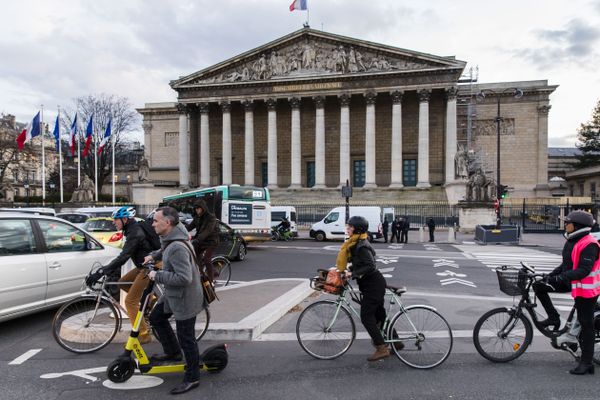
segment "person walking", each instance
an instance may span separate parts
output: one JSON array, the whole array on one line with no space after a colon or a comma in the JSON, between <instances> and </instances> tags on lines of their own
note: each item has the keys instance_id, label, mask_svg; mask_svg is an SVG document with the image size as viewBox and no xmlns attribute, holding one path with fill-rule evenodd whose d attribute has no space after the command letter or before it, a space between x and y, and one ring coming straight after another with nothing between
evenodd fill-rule
<instances>
[{"instance_id":1,"label":"person walking","mask_svg":"<svg viewBox=\"0 0 600 400\"><path fill-rule=\"evenodd\" d=\"M401 239L399 240L403 243L407 243L408 241L408 233L410 229L410 222L408 217L404 215L403 220L403 222L400 230L401 234Z\"/></svg>"},{"instance_id":2,"label":"person walking","mask_svg":"<svg viewBox=\"0 0 600 400\"><path fill-rule=\"evenodd\" d=\"M398 229L398 222L399 218L397 215L396 217L391 223L391 232L392 234L390 239L390 243L393 243L395 238L398 243L399 243L400 237L400 233Z\"/></svg>"},{"instance_id":3,"label":"person walking","mask_svg":"<svg viewBox=\"0 0 600 400\"><path fill-rule=\"evenodd\" d=\"M575 375L594 374L594 366L593 362L595 334L594 323L594 316L595 308L600 292L600 244L590 233L591 229L595 222L592 215L586 211L577 210L570 213L564 218L565 224L565 236L567 240L562 250L562 263L550 273L546 279L533 284L534 291L548 315L548 319L538 322L542 326L547 328L551 326L556 330L560 328L560 316L553 304L548 293L562 293L571 291L577 313L577 319L581 326L579 341L581 349L581 356L578 365L568 372Z\"/></svg>"},{"instance_id":4,"label":"person walking","mask_svg":"<svg viewBox=\"0 0 600 400\"><path fill-rule=\"evenodd\" d=\"M435 227L436 227L434 219L431 217L427 219L427 223L426 224L428 228L429 232L429 242L434 242L434 237Z\"/></svg>"},{"instance_id":5,"label":"person walking","mask_svg":"<svg viewBox=\"0 0 600 400\"><path fill-rule=\"evenodd\" d=\"M193 249L189 241L185 228L179 221L179 212L171 207L163 207L158 209L154 215L153 226L162 240L162 270L149 272L148 277L158 283L164 285L165 295L160 297L149 318L152 326L156 331L157 337L163 348L164 354L150 356L153 363L173 362L182 361L182 352L186 364L183 382L169 392L173 394L179 394L187 392L199 386L200 367L200 358L197 343L195 337L195 324L197 314L207 307L204 297L199 271L196 265ZM175 316L177 337L169 321L170 316Z\"/></svg>"},{"instance_id":6,"label":"person walking","mask_svg":"<svg viewBox=\"0 0 600 400\"><path fill-rule=\"evenodd\" d=\"M215 215L209 211L206 202L202 199L197 199L194 204L195 215L192 221L187 227L188 231L196 231L194 236L191 242L197 256L199 265L204 266L207 275L212 282L214 282L214 273L211 261L215 250L219 243L218 224Z\"/></svg>"},{"instance_id":7,"label":"person walking","mask_svg":"<svg viewBox=\"0 0 600 400\"><path fill-rule=\"evenodd\" d=\"M384 243L388 243L388 235L389 223L387 218L384 218L384 220L382 224L382 231L384 239Z\"/></svg>"}]
</instances>

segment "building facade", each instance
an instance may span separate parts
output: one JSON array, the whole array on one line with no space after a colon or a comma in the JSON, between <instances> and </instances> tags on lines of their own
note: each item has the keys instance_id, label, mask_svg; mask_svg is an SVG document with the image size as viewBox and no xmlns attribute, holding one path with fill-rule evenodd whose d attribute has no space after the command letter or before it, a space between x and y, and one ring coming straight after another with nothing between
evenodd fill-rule
<instances>
[{"instance_id":1,"label":"building facade","mask_svg":"<svg viewBox=\"0 0 600 400\"><path fill-rule=\"evenodd\" d=\"M455 58L430 55L305 28L223 62L171 82L171 86L178 94L178 103L152 103L139 110L144 119L146 157L150 164L150 180L185 187L208 186L233 183L266 186L272 189L337 189L348 181L355 187L367 189L398 189L397 194L422 188L422 193L458 182L456 160L459 149L475 150L484 161L482 167L487 175L496 176L497 106L502 105L500 132L503 182L525 196L543 195L547 189L547 149L549 96L555 88L544 81L518 82L482 85L459 83L466 63ZM510 95L517 85L522 95L518 100ZM486 93L478 102L475 93Z\"/></svg>"}]
</instances>

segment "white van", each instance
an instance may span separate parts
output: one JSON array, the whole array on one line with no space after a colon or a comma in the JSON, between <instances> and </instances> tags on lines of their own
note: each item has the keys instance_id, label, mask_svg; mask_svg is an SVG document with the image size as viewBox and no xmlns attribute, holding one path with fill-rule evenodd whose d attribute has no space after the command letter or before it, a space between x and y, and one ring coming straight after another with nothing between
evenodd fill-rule
<instances>
[{"instance_id":1,"label":"white van","mask_svg":"<svg viewBox=\"0 0 600 400\"><path fill-rule=\"evenodd\" d=\"M282 218L286 217L290 223L290 229L294 237L298 237L297 222L297 215L295 207L291 206L271 206L271 227L275 227L281 222Z\"/></svg>"},{"instance_id":2,"label":"white van","mask_svg":"<svg viewBox=\"0 0 600 400\"><path fill-rule=\"evenodd\" d=\"M336 207L329 212L322 220L312 225L311 229L309 233L311 238L315 238L318 242L329 239L344 239L345 235L346 207ZM350 217L359 215L366 218L369 223L369 240L383 237L381 225L382 211L381 207L373 206L350 206Z\"/></svg>"}]
</instances>

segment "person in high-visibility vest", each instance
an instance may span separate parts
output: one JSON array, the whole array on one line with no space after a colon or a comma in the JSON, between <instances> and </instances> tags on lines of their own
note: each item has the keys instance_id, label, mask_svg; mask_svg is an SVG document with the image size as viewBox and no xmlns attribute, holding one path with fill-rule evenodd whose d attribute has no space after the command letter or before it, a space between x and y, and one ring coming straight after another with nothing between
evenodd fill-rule
<instances>
[{"instance_id":1,"label":"person in high-visibility vest","mask_svg":"<svg viewBox=\"0 0 600 400\"><path fill-rule=\"evenodd\" d=\"M579 364L568 372L575 375L594 374L593 360L595 336L594 319L595 306L600 294L600 244L590 233L592 227L595 223L593 216L586 211L578 210L570 213L565 218L565 236L567 240L562 250L562 263L547 276L545 280L537 282L532 286L536 294L547 313L548 318L538 323L546 328L553 327L556 331L560 326L560 317L551 300L548 293L571 292L574 299L578 320L581 326L579 341L581 348L581 356Z\"/></svg>"}]
</instances>

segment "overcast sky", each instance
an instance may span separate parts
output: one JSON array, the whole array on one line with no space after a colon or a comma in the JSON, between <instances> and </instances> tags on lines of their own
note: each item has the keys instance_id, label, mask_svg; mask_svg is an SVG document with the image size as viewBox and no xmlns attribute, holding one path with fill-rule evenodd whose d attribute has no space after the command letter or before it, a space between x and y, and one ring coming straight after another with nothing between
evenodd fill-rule
<instances>
[{"instance_id":1,"label":"overcast sky","mask_svg":"<svg viewBox=\"0 0 600 400\"><path fill-rule=\"evenodd\" d=\"M148 102L174 101L176 96L169 86L169 81L194 72L297 30L306 19L306 12L288 12L289 0L105 0L96 2L84 0L20 0L2 2L2 21L0 25L0 112L15 114L18 121L27 122L44 103L46 121L56 117L57 105L73 107L73 98L94 93L104 93L127 97L136 109ZM484 0L437 0L419 1L397 0L309 0L311 27L342 35L441 56L453 55L473 66L478 66L480 83L533 80L546 80L559 88L550 96L552 108L549 115L549 146L574 146L577 127L589 120L600 95L600 0L508 0L491 2Z\"/></svg>"}]
</instances>

